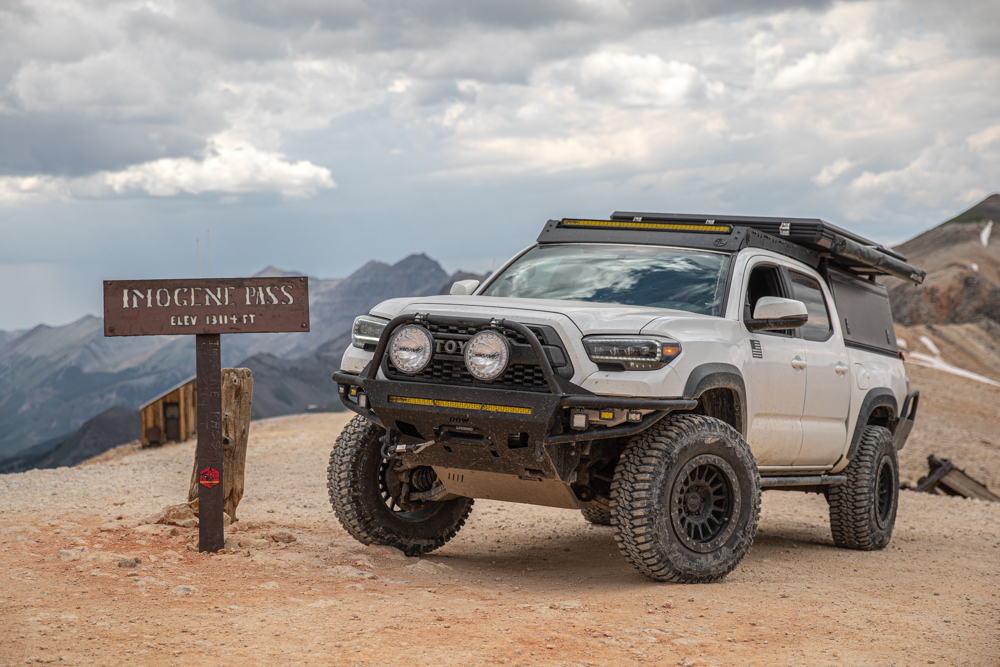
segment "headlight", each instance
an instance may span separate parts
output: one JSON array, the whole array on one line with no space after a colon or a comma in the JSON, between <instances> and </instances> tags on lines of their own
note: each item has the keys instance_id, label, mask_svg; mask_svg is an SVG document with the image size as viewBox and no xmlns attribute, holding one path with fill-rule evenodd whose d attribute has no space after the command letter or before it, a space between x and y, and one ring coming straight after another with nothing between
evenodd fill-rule
<instances>
[{"instance_id":1,"label":"headlight","mask_svg":"<svg viewBox=\"0 0 1000 667\"><path fill-rule=\"evenodd\" d=\"M365 345L377 345L382 334L388 322L384 319L370 316L358 316L354 321L352 332L352 346L363 349Z\"/></svg>"},{"instance_id":2,"label":"headlight","mask_svg":"<svg viewBox=\"0 0 1000 667\"><path fill-rule=\"evenodd\" d=\"M430 363L433 351L433 340L429 332L422 327L414 325L407 325L397 329L389 343L389 355L395 367L405 374L417 374L424 370Z\"/></svg>"},{"instance_id":3,"label":"headlight","mask_svg":"<svg viewBox=\"0 0 1000 667\"><path fill-rule=\"evenodd\" d=\"M623 370L655 370L663 367L679 355L681 350L679 343L668 339L640 336L590 336L583 339L584 346L591 360L599 364L615 364L621 366Z\"/></svg>"},{"instance_id":4,"label":"headlight","mask_svg":"<svg viewBox=\"0 0 1000 667\"><path fill-rule=\"evenodd\" d=\"M474 335L467 344L464 353L466 365L471 374L479 380L493 380L502 375L507 366L510 354L507 338L496 331L488 330Z\"/></svg>"}]
</instances>

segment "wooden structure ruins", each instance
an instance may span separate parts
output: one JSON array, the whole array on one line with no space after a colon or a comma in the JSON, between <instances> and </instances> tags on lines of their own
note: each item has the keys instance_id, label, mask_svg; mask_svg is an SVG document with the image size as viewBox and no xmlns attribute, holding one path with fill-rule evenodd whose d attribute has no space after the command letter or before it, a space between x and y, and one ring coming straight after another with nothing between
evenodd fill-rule
<instances>
[{"instance_id":1,"label":"wooden structure ruins","mask_svg":"<svg viewBox=\"0 0 1000 667\"><path fill-rule=\"evenodd\" d=\"M173 442L181 442L194 437L197 433L197 376L192 376L183 382L169 389L140 407L141 423L141 442L143 448Z\"/></svg>"},{"instance_id":2,"label":"wooden structure ruins","mask_svg":"<svg viewBox=\"0 0 1000 667\"><path fill-rule=\"evenodd\" d=\"M197 376L193 375L185 381L169 389L139 408L139 413L142 417L142 446L161 445L168 442L182 442L198 434L198 389Z\"/></svg>"}]
</instances>

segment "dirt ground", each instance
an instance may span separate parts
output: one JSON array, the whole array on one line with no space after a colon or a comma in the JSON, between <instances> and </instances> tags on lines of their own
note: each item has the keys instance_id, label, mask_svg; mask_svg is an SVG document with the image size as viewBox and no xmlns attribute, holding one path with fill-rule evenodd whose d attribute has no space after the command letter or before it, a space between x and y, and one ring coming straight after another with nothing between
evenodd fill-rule
<instances>
[{"instance_id":1,"label":"dirt ground","mask_svg":"<svg viewBox=\"0 0 1000 667\"><path fill-rule=\"evenodd\" d=\"M720 584L687 586L653 583L633 571L619 556L609 528L590 526L577 512L479 501L466 528L438 553L419 559L357 544L340 527L326 503L325 472L330 445L347 417L337 414L286 417L253 423L247 461L247 493L238 510L240 530L227 533L246 545L229 554L203 555L187 549L198 529L140 525L143 518L186 495L194 443L141 451L129 447L80 467L0 476L0 666L52 661L72 664L231 665L618 665L643 663L673 665L1000 665L1000 505L902 491L895 535L888 549L872 553L834 549L822 496L765 492L759 533L746 560ZM922 415L902 462L904 478L920 474L926 450L956 459L967 453L996 476L996 417L968 414L933 390L955 386L997 404L993 392L927 368L910 374L925 396Z\"/></svg>"}]
</instances>

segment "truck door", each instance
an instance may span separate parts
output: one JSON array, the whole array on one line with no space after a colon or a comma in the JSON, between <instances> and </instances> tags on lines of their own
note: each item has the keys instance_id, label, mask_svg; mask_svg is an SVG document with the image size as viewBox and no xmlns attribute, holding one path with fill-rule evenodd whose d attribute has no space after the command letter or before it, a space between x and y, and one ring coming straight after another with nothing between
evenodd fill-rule
<instances>
[{"instance_id":1,"label":"truck door","mask_svg":"<svg viewBox=\"0 0 1000 667\"><path fill-rule=\"evenodd\" d=\"M806 387L806 365L803 341L793 335L793 331L755 332L746 331L747 356L749 360L748 397L750 414L747 440L759 466L791 466L798 456L802 441L801 418ZM792 298L780 267L763 259L750 267L744 295L744 319L750 319L758 300L765 296Z\"/></svg>"},{"instance_id":2,"label":"truck door","mask_svg":"<svg viewBox=\"0 0 1000 667\"><path fill-rule=\"evenodd\" d=\"M797 331L803 343L807 365L805 399L802 415L802 446L794 466L828 466L837 461L845 449L851 392L850 371L847 352L842 336L834 329L829 305L832 301L821 281L812 276L794 269L788 269L793 298L804 303L808 311L808 322Z\"/></svg>"}]
</instances>

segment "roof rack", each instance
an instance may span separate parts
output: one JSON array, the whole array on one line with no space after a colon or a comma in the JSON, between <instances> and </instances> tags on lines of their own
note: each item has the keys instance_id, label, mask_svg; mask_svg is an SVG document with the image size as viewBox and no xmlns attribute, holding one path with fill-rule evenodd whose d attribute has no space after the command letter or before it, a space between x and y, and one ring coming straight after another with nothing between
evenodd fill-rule
<instances>
[{"instance_id":1,"label":"roof rack","mask_svg":"<svg viewBox=\"0 0 1000 667\"><path fill-rule=\"evenodd\" d=\"M905 256L894 250L819 219L679 214L620 211L613 213L609 221L572 220L566 219L557 223L558 227L596 230L600 229L639 232L674 232L687 236L691 234L731 234L735 228L749 228L769 238L768 246L784 254L799 255L789 246L798 246L831 263L855 273L869 276L887 275L918 284L922 283L926 275L924 271L907 263ZM759 234L747 234L742 244L764 240ZM729 243L716 243L717 248L724 249ZM545 231L554 231L550 225Z\"/></svg>"}]
</instances>

